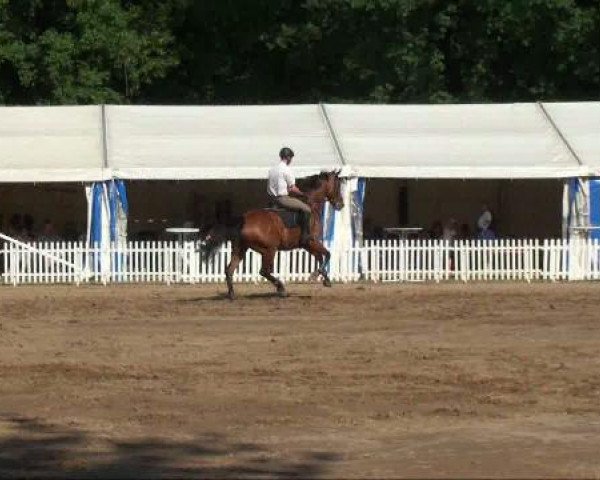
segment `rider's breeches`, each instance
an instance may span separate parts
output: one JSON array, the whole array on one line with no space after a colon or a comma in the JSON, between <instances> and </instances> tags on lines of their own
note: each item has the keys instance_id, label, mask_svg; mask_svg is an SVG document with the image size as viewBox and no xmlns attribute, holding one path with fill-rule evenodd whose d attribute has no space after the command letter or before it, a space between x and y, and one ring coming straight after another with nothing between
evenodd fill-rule
<instances>
[{"instance_id":1,"label":"rider's breeches","mask_svg":"<svg viewBox=\"0 0 600 480\"><path fill-rule=\"evenodd\" d=\"M299 199L291 196L279 196L273 198L276 204L284 208L292 210L299 210L309 214L311 213L311 208L305 203Z\"/></svg>"}]
</instances>

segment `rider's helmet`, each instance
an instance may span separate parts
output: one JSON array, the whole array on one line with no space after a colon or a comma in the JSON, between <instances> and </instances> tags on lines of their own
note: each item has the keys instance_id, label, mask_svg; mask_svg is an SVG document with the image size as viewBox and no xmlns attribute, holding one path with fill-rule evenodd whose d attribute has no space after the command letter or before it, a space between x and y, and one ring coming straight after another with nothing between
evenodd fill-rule
<instances>
[{"instance_id":1,"label":"rider's helmet","mask_svg":"<svg viewBox=\"0 0 600 480\"><path fill-rule=\"evenodd\" d=\"M287 158L291 158L290 159L294 156L294 152L289 148L288 147L284 147L280 150L279 155L281 159Z\"/></svg>"}]
</instances>

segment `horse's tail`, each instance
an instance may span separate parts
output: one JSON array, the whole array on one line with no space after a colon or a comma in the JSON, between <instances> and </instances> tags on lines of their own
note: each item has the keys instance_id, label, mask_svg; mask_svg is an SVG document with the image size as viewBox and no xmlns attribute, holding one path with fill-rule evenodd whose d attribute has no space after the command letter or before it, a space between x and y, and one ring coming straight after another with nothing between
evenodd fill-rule
<instances>
[{"instance_id":1,"label":"horse's tail","mask_svg":"<svg viewBox=\"0 0 600 480\"><path fill-rule=\"evenodd\" d=\"M208 261L214 257L222 246L224 244L228 241L235 241L240 239L243 220L238 220L230 224L217 224L209 228L203 238L199 243L199 249L202 261Z\"/></svg>"}]
</instances>

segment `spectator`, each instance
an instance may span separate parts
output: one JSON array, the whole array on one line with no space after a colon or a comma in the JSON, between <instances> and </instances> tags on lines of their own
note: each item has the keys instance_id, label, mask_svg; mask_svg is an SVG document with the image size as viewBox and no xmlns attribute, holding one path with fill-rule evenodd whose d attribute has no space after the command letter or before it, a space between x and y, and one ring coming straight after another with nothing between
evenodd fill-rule
<instances>
[{"instance_id":1,"label":"spectator","mask_svg":"<svg viewBox=\"0 0 600 480\"><path fill-rule=\"evenodd\" d=\"M483 204L481 213L477 221L477 225L480 230L484 230L491 227L493 220L493 216L487 204Z\"/></svg>"},{"instance_id":2,"label":"spectator","mask_svg":"<svg viewBox=\"0 0 600 480\"><path fill-rule=\"evenodd\" d=\"M23 217L19 214L15 213L10 219L8 226L8 236L13 238L22 242L29 242L33 238L29 234ZM28 224L31 216L28 216Z\"/></svg>"},{"instance_id":3,"label":"spectator","mask_svg":"<svg viewBox=\"0 0 600 480\"><path fill-rule=\"evenodd\" d=\"M32 216L26 213L23 217L23 222L21 236L23 240L27 242L34 241L35 237L33 232L34 224L34 220Z\"/></svg>"},{"instance_id":4,"label":"spectator","mask_svg":"<svg viewBox=\"0 0 600 480\"><path fill-rule=\"evenodd\" d=\"M478 230L478 239L487 240L492 240L496 238L495 232L493 231L492 226L494 218L490 210L486 204L484 204L480 215L477 221Z\"/></svg>"},{"instance_id":5,"label":"spectator","mask_svg":"<svg viewBox=\"0 0 600 480\"><path fill-rule=\"evenodd\" d=\"M448 242L449 246L453 246L456 239L457 239L459 232L459 228L458 223L455 219L451 218L444 227L443 232L443 240ZM456 267L455 259L453 250L449 254L449 267L453 272Z\"/></svg>"},{"instance_id":6,"label":"spectator","mask_svg":"<svg viewBox=\"0 0 600 480\"><path fill-rule=\"evenodd\" d=\"M497 237L494 231L490 228L485 228L487 229L481 230L479 232L478 239L483 240L495 240Z\"/></svg>"},{"instance_id":7,"label":"spectator","mask_svg":"<svg viewBox=\"0 0 600 480\"><path fill-rule=\"evenodd\" d=\"M8 235L15 238L20 236L23 228L22 219L21 214L13 214L10 219L8 229Z\"/></svg>"},{"instance_id":8,"label":"spectator","mask_svg":"<svg viewBox=\"0 0 600 480\"><path fill-rule=\"evenodd\" d=\"M50 219L45 219L44 225L40 234L40 240L49 242L58 241L58 236L57 231Z\"/></svg>"},{"instance_id":9,"label":"spectator","mask_svg":"<svg viewBox=\"0 0 600 480\"><path fill-rule=\"evenodd\" d=\"M443 237L442 235L443 240L449 241L451 245L457 238L459 231L458 223L455 219L451 218L446 225L443 230Z\"/></svg>"}]
</instances>

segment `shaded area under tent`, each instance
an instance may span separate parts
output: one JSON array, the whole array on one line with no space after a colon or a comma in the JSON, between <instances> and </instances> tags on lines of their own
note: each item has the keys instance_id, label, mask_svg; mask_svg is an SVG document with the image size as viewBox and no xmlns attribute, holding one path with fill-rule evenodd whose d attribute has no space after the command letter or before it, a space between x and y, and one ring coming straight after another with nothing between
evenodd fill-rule
<instances>
[{"instance_id":1,"label":"shaded area under tent","mask_svg":"<svg viewBox=\"0 0 600 480\"><path fill-rule=\"evenodd\" d=\"M436 220L443 221L453 218L473 228L483 203L487 204L495 215L496 228L500 237L517 238L556 238L561 236L562 220L563 182L558 180L434 180L367 179L364 206L364 228L367 236L374 237L378 228L401 226L414 226L428 229ZM267 203L264 180L191 180L187 181L126 181L130 210L128 216L128 238L133 239L164 239L164 228L186 224L200 226L239 215L248 209L264 207ZM28 215L32 217L34 234L39 236L47 219L54 224L59 238L70 241L85 238L87 226L87 205L83 185L78 183L56 184L0 184L0 195L3 199L0 209L0 231L13 231L9 223L15 215L22 218Z\"/></svg>"}]
</instances>

